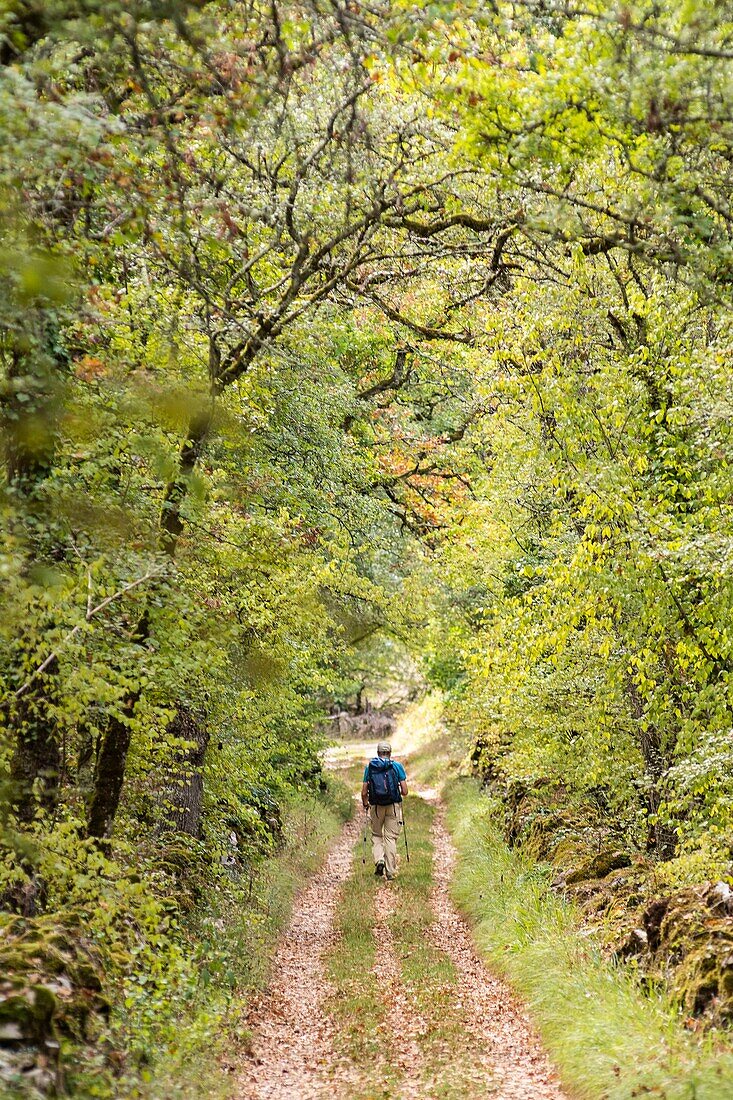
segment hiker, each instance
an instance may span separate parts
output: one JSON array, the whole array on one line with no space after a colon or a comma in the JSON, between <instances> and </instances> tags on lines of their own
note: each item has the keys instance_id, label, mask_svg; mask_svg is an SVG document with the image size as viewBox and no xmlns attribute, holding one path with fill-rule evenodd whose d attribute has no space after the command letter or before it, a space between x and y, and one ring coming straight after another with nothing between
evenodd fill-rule
<instances>
[{"instance_id":1,"label":"hiker","mask_svg":"<svg viewBox=\"0 0 733 1100\"><path fill-rule=\"evenodd\" d=\"M376 876L384 875L391 880L396 876L397 852L397 840L402 822L401 799L408 794L405 769L400 763L391 759L391 744L383 741L377 744L377 756L368 763L364 772L361 795L363 807L369 814L372 836L372 845Z\"/></svg>"}]
</instances>

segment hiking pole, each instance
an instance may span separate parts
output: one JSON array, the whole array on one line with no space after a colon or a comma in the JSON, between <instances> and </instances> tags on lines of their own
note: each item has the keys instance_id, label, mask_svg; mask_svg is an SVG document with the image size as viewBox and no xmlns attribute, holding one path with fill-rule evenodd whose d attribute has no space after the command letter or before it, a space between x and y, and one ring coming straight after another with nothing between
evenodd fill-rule
<instances>
[{"instance_id":1,"label":"hiking pole","mask_svg":"<svg viewBox=\"0 0 733 1100\"><path fill-rule=\"evenodd\" d=\"M369 818L368 810L365 806L365 819L363 843L363 857L362 861L363 865L366 865L367 841L367 833Z\"/></svg>"},{"instance_id":2,"label":"hiking pole","mask_svg":"<svg viewBox=\"0 0 733 1100\"><path fill-rule=\"evenodd\" d=\"M405 847L407 862L408 863L410 862L408 842L406 828L404 810L404 802L403 805L403 811L402 820L403 834L405 843Z\"/></svg>"}]
</instances>

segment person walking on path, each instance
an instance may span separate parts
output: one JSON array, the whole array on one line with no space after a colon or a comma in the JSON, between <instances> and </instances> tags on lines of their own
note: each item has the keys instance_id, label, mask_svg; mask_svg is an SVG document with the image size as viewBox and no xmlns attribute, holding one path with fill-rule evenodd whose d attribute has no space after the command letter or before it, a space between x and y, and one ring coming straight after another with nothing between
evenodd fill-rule
<instances>
[{"instance_id":1,"label":"person walking on path","mask_svg":"<svg viewBox=\"0 0 733 1100\"><path fill-rule=\"evenodd\" d=\"M377 746L377 756L368 763L364 771L361 795L363 807L369 814L372 837L372 847L376 876L386 875L389 880L395 878L397 865L397 840L403 823L401 801L408 793L405 768L400 763L391 759L391 744L382 740Z\"/></svg>"}]
</instances>

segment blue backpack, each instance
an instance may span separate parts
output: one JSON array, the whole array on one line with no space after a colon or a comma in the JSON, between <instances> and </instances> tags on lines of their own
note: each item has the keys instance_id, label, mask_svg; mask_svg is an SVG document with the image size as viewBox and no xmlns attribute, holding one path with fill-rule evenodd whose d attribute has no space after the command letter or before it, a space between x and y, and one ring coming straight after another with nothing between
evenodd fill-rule
<instances>
[{"instance_id":1,"label":"blue backpack","mask_svg":"<svg viewBox=\"0 0 733 1100\"><path fill-rule=\"evenodd\" d=\"M369 762L367 776L369 800L370 804L380 806L389 805L403 801L396 770L391 760L376 757Z\"/></svg>"}]
</instances>

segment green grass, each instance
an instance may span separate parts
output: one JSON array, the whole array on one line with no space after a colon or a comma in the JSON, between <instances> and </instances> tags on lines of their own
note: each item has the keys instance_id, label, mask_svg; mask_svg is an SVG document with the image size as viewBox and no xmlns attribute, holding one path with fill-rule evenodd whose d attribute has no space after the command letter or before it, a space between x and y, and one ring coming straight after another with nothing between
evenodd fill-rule
<instances>
[{"instance_id":1,"label":"green grass","mask_svg":"<svg viewBox=\"0 0 733 1100\"><path fill-rule=\"evenodd\" d=\"M337 937L334 947L327 956L327 975L334 984L335 992L325 1006L337 1024L337 1046L359 1072L361 1081L349 1093L355 1099L388 1096L393 1094L399 1075L389 1062L383 1041L389 1030L387 1007L372 973L375 964L376 948L374 937L375 909L375 892L379 885L373 875L370 852L365 870L362 864L361 839L355 850L353 876L344 884L337 908L335 926Z\"/></svg>"},{"instance_id":2,"label":"green grass","mask_svg":"<svg viewBox=\"0 0 733 1100\"><path fill-rule=\"evenodd\" d=\"M526 862L517 852L508 849L490 815L490 804L472 780L451 782L445 792L449 806L448 821L460 857L453 888L455 901L473 924L476 943L494 968L504 974L526 1001L549 1052L572 1096L597 1100L628 1100L633 1097L655 1096L669 1100L729 1100L733 1095L733 1053L728 1046L716 1049L714 1038L699 1041L684 1030L680 1016L666 1000L645 995L629 974L604 960L591 938L583 935L577 913L552 893L544 867Z\"/></svg>"}]
</instances>

